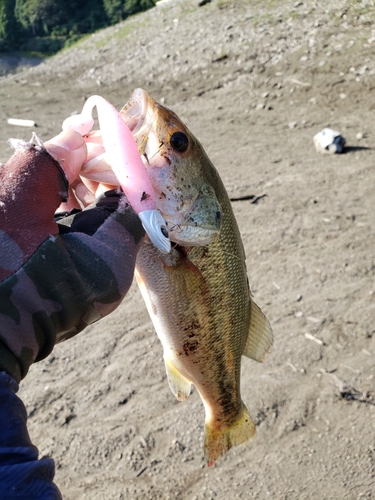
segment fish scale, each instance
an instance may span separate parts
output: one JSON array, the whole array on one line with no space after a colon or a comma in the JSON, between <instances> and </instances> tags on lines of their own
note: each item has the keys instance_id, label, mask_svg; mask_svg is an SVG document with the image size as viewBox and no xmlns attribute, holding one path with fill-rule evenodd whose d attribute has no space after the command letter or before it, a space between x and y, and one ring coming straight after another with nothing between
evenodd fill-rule
<instances>
[{"instance_id":1,"label":"fish scale","mask_svg":"<svg viewBox=\"0 0 375 500\"><path fill-rule=\"evenodd\" d=\"M133 135L147 159L145 165L156 193L168 191L168 196L160 196L156 205L167 222L173 247L169 254L163 254L145 237L137 257L136 266L136 278L149 313L164 350L164 359L170 388L177 399L184 400L189 396L192 383L197 389L205 407L205 456L209 465L213 465L217 459L232 447L246 442L256 434L255 426L241 398L240 385L241 356L245 355L261 363L273 342L272 330L268 321L251 297L246 270L244 249L228 195L218 173L197 140L173 112L155 102L145 91L137 89L121 113L124 120L131 122ZM172 140L177 132L179 141Z\"/></svg>"}]
</instances>

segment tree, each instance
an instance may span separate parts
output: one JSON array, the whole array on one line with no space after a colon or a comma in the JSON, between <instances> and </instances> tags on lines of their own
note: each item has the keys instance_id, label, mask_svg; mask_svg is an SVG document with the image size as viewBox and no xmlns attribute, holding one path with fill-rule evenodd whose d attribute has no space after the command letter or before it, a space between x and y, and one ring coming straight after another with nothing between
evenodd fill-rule
<instances>
[{"instance_id":1,"label":"tree","mask_svg":"<svg viewBox=\"0 0 375 500\"><path fill-rule=\"evenodd\" d=\"M67 14L69 1L63 3L58 0L16 0L15 13L19 21L25 30L32 33L35 36L39 36L48 35L53 27L57 25L62 25L66 23L68 18Z\"/></svg>"},{"instance_id":2,"label":"tree","mask_svg":"<svg viewBox=\"0 0 375 500\"><path fill-rule=\"evenodd\" d=\"M131 15L141 11L147 10L155 5L155 0L103 0L104 9L111 23L115 23L120 21Z\"/></svg>"},{"instance_id":3,"label":"tree","mask_svg":"<svg viewBox=\"0 0 375 500\"><path fill-rule=\"evenodd\" d=\"M33 36L58 35L66 35L70 32L79 33L86 33L94 30L107 24L107 21L101 0L59 0L15 0L16 4L15 9L15 13L17 18L26 32Z\"/></svg>"},{"instance_id":4,"label":"tree","mask_svg":"<svg viewBox=\"0 0 375 500\"><path fill-rule=\"evenodd\" d=\"M135 13L149 8L155 5L155 0L10 0L0 0L0 49L5 48L6 44L13 49L34 50L44 52L56 52L67 42L78 39L80 35L92 32L97 29L118 22Z\"/></svg>"},{"instance_id":5,"label":"tree","mask_svg":"<svg viewBox=\"0 0 375 500\"><path fill-rule=\"evenodd\" d=\"M17 24L14 11L15 11L15 0L0 0L0 40L2 43L0 47L7 48L12 47L15 41L17 32Z\"/></svg>"}]
</instances>

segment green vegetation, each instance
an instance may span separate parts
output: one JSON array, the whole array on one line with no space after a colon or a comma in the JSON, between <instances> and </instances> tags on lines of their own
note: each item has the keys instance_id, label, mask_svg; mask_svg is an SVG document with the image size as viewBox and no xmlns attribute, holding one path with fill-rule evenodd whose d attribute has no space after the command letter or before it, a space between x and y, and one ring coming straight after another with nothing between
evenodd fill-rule
<instances>
[{"instance_id":1,"label":"green vegetation","mask_svg":"<svg viewBox=\"0 0 375 500\"><path fill-rule=\"evenodd\" d=\"M146 10L154 6L157 0L63 0L4 0L0 0L0 52L15 50L48 54L54 53L64 47L71 45L87 34L104 27L117 23L138 12Z\"/></svg>"}]
</instances>

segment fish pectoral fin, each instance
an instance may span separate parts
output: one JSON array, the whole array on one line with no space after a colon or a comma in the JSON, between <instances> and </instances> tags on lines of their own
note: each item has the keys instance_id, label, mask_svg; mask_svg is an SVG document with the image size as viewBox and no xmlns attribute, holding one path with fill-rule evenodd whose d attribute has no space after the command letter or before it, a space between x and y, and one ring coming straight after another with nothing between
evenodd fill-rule
<instances>
[{"instance_id":1,"label":"fish pectoral fin","mask_svg":"<svg viewBox=\"0 0 375 500\"><path fill-rule=\"evenodd\" d=\"M258 362L263 362L265 356L270 349L273 343L273 334L271 326L268 320L261 310L251 298L250 326L247 339L243 353L246 356Z\"/></svg>"},{"instance_id":2,"label":"fish pectoral fin","mask_svg":"<svg viewBox=\"0 0 375 500\"><path fill-rule=\"evenodd\" d=\"M183 401L187 399L190 394L191 390L191 382L187 378L183 376L170 359L165 357L164 359L168 381L171 390L174 395L179 401Z\"/></svg>"}]
</instances>

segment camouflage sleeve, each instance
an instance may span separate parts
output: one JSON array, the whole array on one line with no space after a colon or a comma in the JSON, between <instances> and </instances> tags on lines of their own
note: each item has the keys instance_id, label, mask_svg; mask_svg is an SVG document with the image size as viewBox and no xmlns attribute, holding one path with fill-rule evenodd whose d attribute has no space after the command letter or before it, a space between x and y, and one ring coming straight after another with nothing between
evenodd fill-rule
<instances>
[{"instance_id":1,"label":"camouflage sleeve","mask_svg":"<svg viewBox=\"0 0 375 500\"><path fill-rule=\"evenodd\" d=\"M140 221L130 207L122 193L118 191L110 191L100 198L95 205L86 210L60 216L56 222L53 215L56 208L66 196L68 186L62 169L44 149L32 144L17 151L10 161L0 169L0 238L2 249L0 259L0 371L5 371L18 381L25 377L31 364L44 358L50 353L56 343L71 337L112 311L120 304L132 282L136 255L140 241L144 234ZM2 179L12 179L6 182Z\"/></svg>"},{"instance_id":2,"label":"camouflage sleeve","mask_svg":"<svg viewBox=\"0 0 375 500\"><path fill-rule=\"evenodd\" d=\"M58 500L62 499L61 493L53 482L55 470L54 461L50 458L44 457L38 460L38 450L31 442L26 426L27 420L26 408L22 402L17 396L18 383L3 371L0 375L0 498L5 500L20 499L41 499Z\"/></svg>"}]
</instances>

